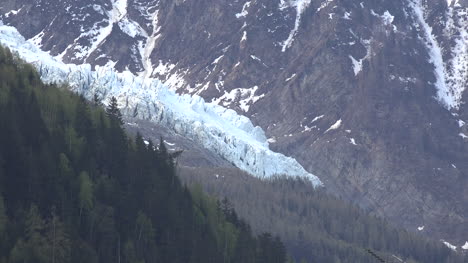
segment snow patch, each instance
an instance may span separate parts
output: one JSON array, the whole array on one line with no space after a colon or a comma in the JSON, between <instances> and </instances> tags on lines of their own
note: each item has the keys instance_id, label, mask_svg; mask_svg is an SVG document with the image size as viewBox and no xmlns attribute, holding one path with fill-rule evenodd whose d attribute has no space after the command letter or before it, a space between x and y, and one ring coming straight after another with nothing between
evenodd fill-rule
<instances>
[{"instance_id":1,"label":"snow patch","mask_svg":"<svg viewBox=\"0 0 468 263\"><path fill-rule=\"evenodd\" d=\"M242 88L238 88L234 89L229 92L225 92L222 96L218 98L213 100L213 103L218 104L225 106L231 105L232 103L236 103L244 112L248 112L251 105L257 102L257 101L265 96L265 94L255 95L259 87L255 86L248 89Z\"/></svg>"},{"instance_id":2,"label":"snow patch","mask_svg":"<svg viewBox=\"0 0 468 263\"><path fill-rule=\"evenodd\" d=\"M456 251L457 247L453 245L446 241L442 240L442 241L446 246L454 251Z\"/></svg>"},{"instance_id":3,"label":"snow patch","mask_svg":"<svg viewBox=\"0 0 468 263\"><path fill-rule=\"evenodd\" d=\"M360 41L363 46L365 46L366 50L367 51L365 56L362 58L358 60L353 57L354 56L349 55L349 59L350 58L352 63L353 71L356 77L362 70L363 68L363 61L371 57L372 53L371 52L370 42L371 44L372 39L367 39L369 40L363 39L360 40ZM352 34L354 35L355 34L351 31Z\"/></svg>"},{"instance_id":4,"label":"snow patch","mask_svg":"<svg viewBox=\"0 0 468 263\"><path fill-rule=\"evenodd\" d=\"M290 76L290 77L285 80L285 82L289 82L291 80L296 77L297 74L295 73Z\"/></svg>"},{"instance_id":5,"label":"snow patch","mask_svg":"<svg viewBox=\"0 0 468 263\"><path fill-rule=\"evenodd\" d=\"M250 55L250 56L252 59L257 61L264 65L266 67L268 67L261 59L254 55Z\"/></svg>"},{"instance_id":6,"label":"snow patch","mask_svg":"<svg viewBox=\"0 0 468 263\"><path fill-rule=\"evenodd\" d=\"M447 0L447 5L450 7L452 7L452 3L453 5L454 6L460 6L459 1L460 0Z\"/></svg>"},{"instance_id":7,"label":"snow patch","mask_svg":"<svg viewBox=\"0 0 468 263\"><path fill-rule=\"evenodd\" d=\"M240 18L245 17L249 14L248 13L247 9L250 7L251 3L249 0L248 2L246 2L243 6L243 8L241 12L236 14L236 18Z\"/></svg>"},{"instance_id":8,"label":"snow patch","mask_svg":"<svg viewBox=\"0 0 468 263\"><path fill-rule=\"evenodd\" d=\"M389 25L393 23L394 19L394 16L390 14L388 10L387 11L386 10L382 16L381 16L383 20L385 25Z\"/></svg>"},{"instance_id":9,"label":"snow patch","mask_svg":"<svg viewBox=\"0 0 468 263\"><path fill-rule=\"evenodd\" d=\"M306 125L304 126L304 130L300 132L303 133L308 132L313 131L311 130L318 128L315 126L310 127Z\"/></svg>"},{"instance_id":10,"label":"snow patch","mask_svg":"<svg viewBox=\"0 0 468 263\"><path fill-rule=\"evenodd\" d=\"M176 65L169 62L165 63L160 60L159 59L159 63L157 67L156 67L152 70L153 74L156 74L160 76L164 77L163 83L167 85L171 88L175 90L185 86L186 84L184 77L184 76L188 71L188 69L184 72L176 71L175 73L173 69L177 66Z\"/></svg>"},{"instance_id":11,"label":"snow patch","mask_svg":"<svg viewBox=\"0 0 468 263\"><path fill-rule=\"evenodd\" d=\"M359 61L354 58L353 56L349 55L350 60L351 59L353 66L353 70L356 77L362 70L362 67L363 59L360 59Z\"/></svg>"},{"instance_id":12,"label":"snow patch","mask_svg":"<svg viewBox=\"0 0 468 263\"><path fill-rule=\"evenodd\" d=\"M257 61L262 62L262 60L261 59L254 55L250 55L251 58Z\"/></svg>"},{"instance_id":13,"label":"snow patch","mask_svg":"<svg viewBox=\"0 0 468 263\"><path fill-rule=\"evenodd\" d=\"M313 123L323 118L325 115L321 115L316 117L310 122Z\"/></svg>"},{"instance_id":14,"label":"snow patch","mask_svg":"<svg viewBox=\"0 0 468 263\"><path fill-rule=\"evenodd\" d=\"M103 10L101 5L95 4L93 4L93 7L94 11L95 11L100 14L103 15L105 14L104 10Z\"/></svg>"},{"instance_id":15,"label":"snow patch","mask_svg":"<svg viewBox=\"0 0 468 263\"><path fill-rule=\"evenodd\" d=\"M329 132L329 131L338 129L341 125L342 124L342 120L341 119L339 120L331 126L325 131L325 133Z\"/></svg>"},{"instance_id":16,"label":"snow patch","mask_svg":"<svg viewBox=\"0 0 468 263\"><path fill-rule=\"evenodd\" d=\"M468 250L468 241L465 242L465 243L461 248L465 250Z\"/></svg>"},{"instance_id":17,"label":"snow patch","mask_svg":"<svg viewBox=\"0 0 468 263\"><path fill-rule=\"evenodd\" d=\"M119 27L124 33L133 38L135 38L137 35L142 36L147 38L148 36L146 32L137 22L130 20L126 17L117 23Z\"/></svg>"},{"instance_id":18,"label":"snow patch","mask_svg":"<svg viewBox=\"0 0 468 263\"><path fill-rule=\"evenodd\" d=\"M397 256L392 254L392 257L396 259L400 262L403 262L404 263L405 261L404 262L402 258L401 260L401 258Z\"/></svg>"},{"instance_id":19,"label":"snow patch","mask_svg":"<svg viewBox=\"0 0 468 263\"><path fill-rule=\"evenodd\" d=\"M170 73L174 69L176 65L169 63L164 63L160 60L158 65L155 69L154 67L154 73L156 73L160 75L164 76Z\"/></svg>"},{"instance_id":20,"label":"snow patch","mask_svg":"<svg viewBox=\"0 0 468 263\"><path fill-rule=\"evenodd\" d=\"M335 0L326 0L326 1L321 3L321 4L317 9L316 11L319 12L323 9L327 7L328 5L334 1Z\"/></svg>"},{"instance_id":21,"label":"snow patch","mask_svg":"<svg viewBox=\"0 0 468 263\"><path fill-rule=\"evenodd\" d=\"M379 16L385 26L392 26L393 31L397 31L397 27L394 25L393 24L394 18L393 14L392 16L388 10L386 11L381 15L376 14L372 9L371 12L374 16ZM388 31L387 34L388 36Z\"/></svg>"},{"instance_id":22,"label":"snow patch","mask_svg":"<svg viewBox=\"0 0 468 263\"><path fill-rule=\"evenodd\" d=\"M245 31L243 31L243 35L240 42L246 41L247 39L247 32Z\"/></svg>"},{"instance_id":23,"label":"snow patch","mask_svg":"<svg viewBox=\"0 0 468 263\"><path fill-rule=\"evenodd\" d=\"M6 13L5 16L6 17L8 18L12 15L16 15L21 11L24 6L23 6L17 10L12 10Z\"/></svg>"},{"instance_id":24,"label":"snow patch","mask_svg":"<svg viewBox=\"0 0 468 263\"><path fill-rule=\"evenodd\" d=\"M104 104L113 96L117 98L123 114L127 116L132 116L136 109L139 118L153 121L171 129L176 133L193 140L208 149L217 153L231 162L241 169L253 175L263 178L271 177L276 174L283 174L308 178L316 186L321 186L322 182L315 176L309 173L294 159L272 151L268 148L268 142L264 132L260 127L254 125L247 117L239 115L234 111L211 103L206 103L201 97L186 95L179 96L166 85L156 79L145 79L134 75L128 71L120 73L111 68L97 66L94 72L90 64L79 65L67 64L60 62L24 39L15 28L1 25L0 30L0 42L15 52L22 58L36 67L43 81L47 83L68 83L71 90L91 100L95 93L102 96ZM258 87L252 88L255 92Z\"/></svg>"},{"instance_id":25,"label":"snow patch","mask_svg":"<svg viewBox=\"0 0 468 263\"><path fill-rule=\"evenodd\" d=\"M217 64L224 56L224 54L220 56L214 60L211 64Z\"/></svg>"},{"instance_id":26,"label":"snow patch","mask_svg":"<svg viewBox=\"0 0 468 263\"><path fill-rule=\"evenodd\" d=\"M343 19L350 20L351 20L351 13L347 12L345 12L343 18Z\"/></svg>"}]
</instances>

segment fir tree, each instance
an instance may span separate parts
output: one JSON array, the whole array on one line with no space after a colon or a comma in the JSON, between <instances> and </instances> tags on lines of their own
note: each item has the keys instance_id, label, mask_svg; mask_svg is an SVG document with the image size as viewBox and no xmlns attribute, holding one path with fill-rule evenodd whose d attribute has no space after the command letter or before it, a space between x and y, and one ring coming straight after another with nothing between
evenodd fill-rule
<instances>
[{"instance_id":1,"label":"fir tree","mask_svg":"<svg viewBox=\"0 0 468 263\"><path fill-rule=\"evenodd\" d=\"M117 99L113 96L112 96L109 104L106 109L106 112L109 118L113 121L121 125L123 124L123 120L122 115L118 107Z\"/></svg>"}]
</instances>

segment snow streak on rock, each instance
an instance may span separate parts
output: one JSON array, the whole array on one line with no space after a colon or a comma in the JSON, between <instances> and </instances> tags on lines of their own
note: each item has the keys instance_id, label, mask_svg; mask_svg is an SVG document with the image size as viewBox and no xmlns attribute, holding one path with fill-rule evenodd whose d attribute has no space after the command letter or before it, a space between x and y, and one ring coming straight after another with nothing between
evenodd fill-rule
<instances>
[{"instance_id":1,"label":"snow streak on rock","mask_svg":"<svg viewBox=\"0 0 468 263\"><path fill-rule=\"evenodd\" d=\"M353 56L349 55L350 60L351 59L353 66L353 70L356 77L361 71L362 69L362 64L363 60L362 59L358 61L359 60L356 60Z\"/></svg>"},{"instance_id":2,"label":"snow streak on rock","mask_svg":"<svg viewBox=\"0 0 468 263\"><path fill-rule=\"evenodd\" d=\"M156 40L160 37L159 32L161 28L158 24L158 16L159 10L156 10L155 12L151 14L152 28L153 31L151 35L147 38L145 47L139 52L141 53L144 70L142 74L143 78L150 77L153 72L153 65L151 61L150 57L153 52L155 46Z\"/></svg>"},{"instance_id":3,"label":"snow streak on rock","mask_svg":"<svg viewBox=\"0 0 468 263\"><path fill-rule=\"evenodd\" d=\"M225 91L225 94L218 98L213 100L213 103L218 104L224 106L228 106L232 104L232 103L236 103L244 112L248 112L251 105L252 105L265 96L265 94L255 95L259 87L255 86L249 89L243 88L232 89L229 93Z\"/></svg>"},{"instance_id":4,"label":"snow streak on rock","mask_svg":"<svg viewBox=\"0 0 468 263\"><path fill-rule=\"evenodd\" d=\"M293 42L299 28L303 12L307 9L311 2L311 0L296 0L288 3L281 1L280 5L280 9L283 9L287 7L295 7L296 9L296 17L295 24L293 29L290 33L287 39L281 44L282 46L282 52L284 52L289 48L290 48ZM331 0L326 0L329 1Z\"/></svg>"},{"instance_id":5,"label":"snow streak on rock","mask_svg":"<svg viewBox=\"0 0 468 263\"><path fill-rule=\"evenodd\" d=\"M112 11L105 13L108 17L108 25L101 28L100 25L102 23L96 23L93 28L89 31L82 34L79 38L85 37L90 38L91 44L92 45L84 47L76 46L75 49L76 57L81 59L85 59L90 56L111 33L113 28L114 24L119 22L126 16L127 12L127 0L116 0L112 2Z\"/></svg>"},{"instance_id":6,"label":"snow streak on rock","mask_svg":"<svg viewBox=\"0 0 468 263\"><path fill-rule=\"evenodd\" d=\"M251 3L249 0L248 2L246 2L243 6L243 8L241 12L236 14L236 18L240 18L245 17L249 14L248 13L247 9L250 7Z\"/></svg>"},{"instance_id":7,"label":"snow streak on rock","mask_svg":"<svg viewBox=\"0 0 468 263\"><path fill-rule=\"evenodd\" d=\"M341 124L342 124L342 120L340 118L338 121L328 128L325 132L326 133L332 130L336 130L336 129L340 128Z\"/></svg>"},{"instance_id":8,"label":"snow streak on rock","mask_svg":"<svg viewBox=\"0 0 468 263\"><path fill-rule=\"evenodd\" d=\"M326 1L322 2L319 8L317 8L317 12L319 12L323 9L327 7L330 3L334 1L335 0L324 0Z\"/></svg>"},{"instance_id":9,"label":"snow streak on rock","mask_svg":"<svg viewBox=\"0 0 468 263\"><path fill-rule=\"evenodd\" d=\"M464 8L457 6L457 2L452 6L448 7L446 28L444 33L451 39L454 44L451 48L451 60L445 65L447 72L446 80L450 90L453 94L455 101L454 108L458 108L461 102L463 92L468 86L468 8Z\"/></svg>"},{"instance_id":10,"label":"snow streak on rock","mask_svg":"<svg viewBox=\"0 0 468 263\"><path fill-rule=\"evenodd\" d=\"M362 71L363 67L363 61L370 58L372 56L371 43L372 39L367 40L365 39L361 39L360 41L363 46L365 46L366 50L367 50L366 55L362 58L358 60L353 57L354 56L349 55L349 57L351 60L353 68L354 74L356 76Z\"/></svg>"},{"instance_id":11,"label":"snow streak on rock","mask_svg":"<svg viewBox=\"0 0 468 263\"><path fill-rule=\"evenodd\" d=\"M456 27L460 35L456 40L456 45L453 50L452 61L444 62L443 57L443 52L436 38L432 32L432 29L425 19L425 10L420 0L410 0L409 5L412 9L418 24L415 26L423 30L424 36L424 40L430 57L430 61L434 66L434 72L436 79L435 85L437 89L437 99L448 109L458 109L460 105L463 91L466 89L467 84L468 60L467 41L468 39L466 17L461 19L462 26ZM453 16L453 8L449 8L449 16ZM466 15L466 9L461 13Z\"/></svg>"},{"instance_id":12,"label":"snow streak on rock","mask_svg":"<svg viewBox=\"0 0 468 263\"><path fill-rule=\"evenodd\" d=\"M435 69L434 72L436 79L435 85L437 89L437 98L449 109L451 108L455 101L446 84L445 77L445 71L444 64L442 56L442 51L435 37L432 32L432 29L426 21L425 16L424 8L422 5L421 0L410 0L410 7L412 7L415 16L419 24L417 26L422 28L425 35L425 39L424 40L428 50L430 58L430 62L434 65Z\"/></svg>"},{"instance_id":13,"label":"snow streak on rock","mask_svg":"<svg viewBox=\"0 0 468 263\"><path fill-rule=\"evenodd\" d=\"M453 245L446 241L442 240L441 240L443 243L444 244L449 248L453 250L453 251L457 251L457 246Z\"/></svg>"},{"instance_id":14,"label":"snow streak on rock","mask_svg":"<svg viewBox=\"0 0 468 263\"><path fill-rule=\"evenodd\" d=\"M48 83L68 83L73 91L83 95L90 99L96 94L101 95L105 104L112 95L117 98L122 111L127 116L136 114L140 118L150 120L160 124L187 138L191 139L208 149L227 159L241 169L261 178L266 178L278 174L304 177L310 179L314 186L322 186L321 181L315 176L309 173L294 159L269 150L267 139L262 128L253 125L247 117L239 115L234 111L211 103L205 103L201 97L185 95L180 96L156 79L144 79L126 71L118 74L113 68L96 66L96 70L92 71L90 65L86 64L81 65L63 64L38 48L33 43L26 41L13 27L5 26L0 24L0 42L19 54L21 58L35 65L43 80Z\"/></svg>"}]
</instances>

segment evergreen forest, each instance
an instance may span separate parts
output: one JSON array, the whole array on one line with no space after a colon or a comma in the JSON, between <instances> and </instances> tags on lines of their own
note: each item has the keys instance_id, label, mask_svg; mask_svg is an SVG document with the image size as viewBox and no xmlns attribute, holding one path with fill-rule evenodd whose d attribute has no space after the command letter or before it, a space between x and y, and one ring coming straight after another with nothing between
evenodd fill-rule
<instances>
[{"instance_id":1,"label":"evergreen forest","mask_svg":"<svg viewBox=\"0 0 468 263\"><path fill-rule=\"evenodd\" d=\"M411 263L457 263L468 262L468 259L446 247L441 241L424 238L421 234L413 233L391 225L384 220L345 201L328 194L325 189L314 189L311 182L303 179L280 176L266 180L258 179L236 169L219 168L215 169L184 167L179 167L179 175L183 182L188 185L200 187L205 191L223 200L229 200L230 206L234 208L240 217L245 218L251 226L254 233L260 233L267 231L279 236L284 243L290 256L297 262L342 263L346 262L375 263L381 262L394 263L404 262Z\"/></svg>"},{"instance_id":2,"label":"evergreen forest","mask_svg":"<svg viewBox=\"0 0 468 263\"><path fill-rule=\"evenodd\" d=\"M285 247L278 237L265 233L253 234L248 224L239 218L231 206L208 196L198 189L191 190L181 184L175 172L175 160L178 154L169 152L162 140L156 145L138 135L134 138L128 136L122 127L122 118L115 98L108 102L106 109L97 98L90 102L62 87L43 84L34 68L20 60L7 49L0 47L0 263L85 263L202 262L221 262L264 263L287 262Z\"/></svg>"}]
</instances>

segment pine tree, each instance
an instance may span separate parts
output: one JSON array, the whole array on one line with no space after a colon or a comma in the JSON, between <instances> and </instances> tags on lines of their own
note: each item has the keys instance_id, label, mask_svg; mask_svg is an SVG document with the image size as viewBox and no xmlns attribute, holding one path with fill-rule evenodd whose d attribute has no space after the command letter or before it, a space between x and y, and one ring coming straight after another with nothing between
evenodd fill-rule
<instances>
[{"instance_id":1,"label":"pine tree","mask_svg":"<svg viewBox=\"0 0 468 263\"><path fill-rule=\"evenodd\" d=\"M91 180L89 177L88 173L84 172L81 172L79 177L80 185L79 197L80 209L80 219L83 209L88 211L92 209L93 205L93 185Z\"/></svg>"},{"instance_id":2,"label":"pine tree","mask_svg":"<svg viewBox=\"0 0 468 263\"><path fill-rule=\"evenodd\" d=\"M47 226L46 238L49 245L49 252L51 260L50 263L63 263L70 262L70 255L71 243L69 239L68 235L65 230L65 226L64 225L56 214L54 209L53 209L51 217L48 221Z\"/></svg>"},{"instance_id":3,"label":"pine tree","mask_svg":"<svg viewBox=\"0 0 468 263\"><path fill-rule=\"evenodd\" d=\"M91 119L91 115L89 107L86 101L83 97L80 97L80 99L78 103L75 112L76 110L75 123L75 129L77 132L79 136L87 137L88 138L93 136L94 129L93 127L93 123Z\"/></svg>"},{"instance_id":4,"label":"pine tree","mask_svg":"<svg viewBox=\"0 0 468 263\"><path fill-rule=\"evenodd\" d=\"M92 102L94 106L98 107L102 107L103 105L102 101L98 94L96 93L94 93Z\"/></svg>"},{"instance_id":5,"label":"pine tree","mask_svg":"<svg viewBox=\"0 0 468 263\"><path fill-rule=\"evenodd\" d=\"M44 235L45 231L45 223L39 212L37 206L31 205L25 221L25 239L21 238L17 241L11 253L10 262L27 263L43 263L48 262L48 243Z\"/></svg>"},{"instance_id":6,"label":"pine tree","mask_svg":"<svg viewBox=\"0 0 468 263\"><path fill-rule=\"evenodd\" d=\"M0 242L3 234L6 229L7 219L8 219L6 215L6 210L3 197L0 194Z\"/></svg>"},{"instance_id":7,"label":"pine tree","mask_svg":"<svg viewBox=\"0 0 468 263\"><path fill-rule=\"evenodd\" d=\"M107 108L106 107L106 112L109 118L113 121L121 125L123 124L123 120L122 115L118 107L117 99L113 96L112 96L109 104Z\"/></svg>"}]
</instances>

